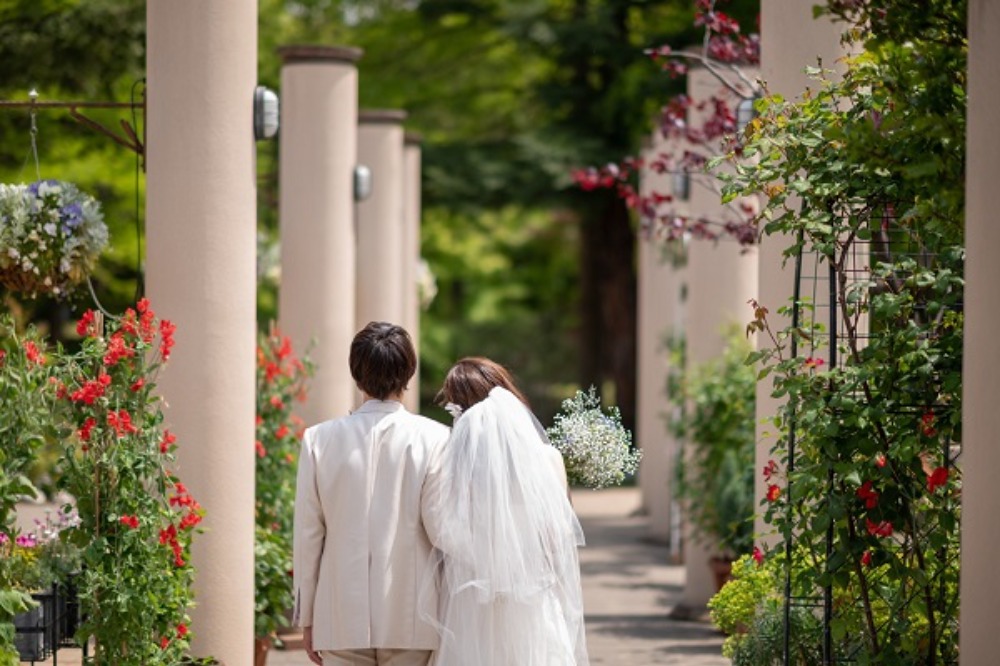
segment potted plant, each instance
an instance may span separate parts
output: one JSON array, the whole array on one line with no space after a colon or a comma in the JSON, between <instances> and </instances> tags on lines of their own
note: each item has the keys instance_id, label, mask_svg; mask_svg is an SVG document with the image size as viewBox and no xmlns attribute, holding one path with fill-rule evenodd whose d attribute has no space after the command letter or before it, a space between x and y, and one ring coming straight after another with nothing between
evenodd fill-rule
<instances>
[{"instance_id":1,"label":"potted plant","mask_svg":"<svg viewBox=\"0 0 1000 666\"><path fill-rule=\"evenodd\" d=\"M32 296L42 293L63 295L89 275L98 257L108 243L108 231L98 202L72 184L53 180L42 180L29 184L0 184L0 282L9 289Z\"/></svg>"},{"instance_id":2,"label":"potted plant","mask_svg":"<svg viewBox=\"0 0 1000 666\"><path fill-rule=\"evenodd\" d=\"M737 330L727 333L728 344L720 358L690 369L683 367L683 344L673 343L674 370L670 391L677 415L669 421L671 429L685 444L685 451L677 463L678 494L697 533L696 538L705 541L715 553L711 562L719 587L727 579L731 562L741 555L749 553L753 547L755 406L755 378L753 369L744 363L750 347Z\"/></svg>"}]
</instances>

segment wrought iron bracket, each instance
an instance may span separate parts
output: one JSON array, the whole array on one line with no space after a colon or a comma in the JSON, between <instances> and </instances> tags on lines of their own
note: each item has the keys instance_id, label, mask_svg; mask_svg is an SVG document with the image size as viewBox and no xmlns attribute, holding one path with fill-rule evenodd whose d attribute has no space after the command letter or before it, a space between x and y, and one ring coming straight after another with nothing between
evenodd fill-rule
<instances>
[{"instance_id":1,"label":"wrought iron bracket","mask_svg":"<svg viewBox=\"0 0 1000 666\"><path fill-rule=\"evenodd\" d=\"M143 123L143 136L141 140L133 126L125 119L119 120L123 134L81 113L79 109L139 109L144 115L146 110L145 95L139 102L101 102L79 101L32 101L0 100L0 108L39 110L44 109L68 109L71 117L86 127L109 138L118 144L134 152L139 156L142 168L145 172L145 123Z\"/></svg>"}]
</instances>

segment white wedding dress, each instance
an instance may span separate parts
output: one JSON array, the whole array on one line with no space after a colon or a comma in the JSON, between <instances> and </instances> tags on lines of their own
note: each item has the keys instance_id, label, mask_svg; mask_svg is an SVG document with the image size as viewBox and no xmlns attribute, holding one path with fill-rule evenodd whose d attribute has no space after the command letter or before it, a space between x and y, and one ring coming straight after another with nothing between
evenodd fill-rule
<instances>
[{"instance_id":1,"label":"white wedding dress","mask_svg":"<svg viewBox=\"0 0 1000 666\"><path fill-rule=\"evenodd\" d=\"M441 644L433 662L435 666L583 666L588 665L577 547L583 544L583 533L568 499L561 459L545 440L543 431L529 410L510 391L494 387L488 398L458 416L451 436L434 461L424 489L423 510L425 524L438 553L439 609L425 609L425 617L435 623L441 634Z\"/></svg>"}]
</instances>

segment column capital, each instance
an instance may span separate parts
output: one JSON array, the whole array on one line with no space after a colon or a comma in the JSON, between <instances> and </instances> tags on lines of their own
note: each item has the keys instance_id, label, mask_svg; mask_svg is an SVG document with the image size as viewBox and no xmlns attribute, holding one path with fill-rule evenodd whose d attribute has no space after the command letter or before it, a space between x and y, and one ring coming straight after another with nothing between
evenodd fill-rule
<instances>
[{"instance_id":1,"label":"column capital","mask_svg":"<svg viewBox=\"0 0 1000 666\"><path fill-rule=\"evenodd\" d=\"M400 109L359 109L358 120L359 124L401 124L407 117L407 112Z\"/></svg>"},{"instance_id":2,"label":"column capital","mask_svg":"<svg viewBox=\"0 0 1000 666\"><path fill-rule=\"evenodd\" d=\"M278 47L277 51L282 60L283 65L326 62L354 64L363 56L363 50L357 47L341 46L307 45L288 45Z\"/></svg>"}]
</instances>

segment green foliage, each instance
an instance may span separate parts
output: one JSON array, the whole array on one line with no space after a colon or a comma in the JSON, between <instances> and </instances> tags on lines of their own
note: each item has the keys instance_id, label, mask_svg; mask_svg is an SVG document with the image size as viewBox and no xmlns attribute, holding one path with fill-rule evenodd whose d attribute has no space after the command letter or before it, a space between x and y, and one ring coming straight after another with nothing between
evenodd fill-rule
<instances>
[{"instance_id":1,"label":"green foliage","mask_svg":"<svg viewBox=\"0 0 1000 666\"><path fill-rule=\"evenodd\" d=\"M204 512L169 468L175 447L173 435L163 429L160 397L155 392L155 376L169 356L174 325L165 320L159 322L145 300L103 329L99 320L89 310L78 324L78 332L85 336L80 352L60 358L63 384L57 387L62 412L56 422L62 425L64 447L60 487L75 498L81 522L70 537L82 550L82 571L76 580L83 622L75 638L80 642L95 639L95 664L176 664L186 652L189 643L187 611L193 603L190 543Z\"/></svg>"},{"instance_id":2,"label":"green foliage","mask_svg":"<svg viewBox=\"0 0 1000 666\"><path fill-rule=\"evenodd\" d=\"M255 636L268 637L287 623L286 613L294 602L292 584L292 534L295 494L296 463L303 424L292 412L294 402L304 400L307 381L314 369L308 358L301 360L294 355L289 338L279 334L272 324L270 331L259 336L257 352L256 498L255 589Z\"/></svg>"},{"instance_id":3,"label":"green foliage","mask_svg":"<svg viewBox=\"0 0 1000 666\"><path fill-rule=\"evenodd\" d=\"M775 423L782 433L767 472L775 483L766 517L786 541L793 541L822 565L805 572L814 595L829 585L836 609L832 622L835 658L860 658L872 664L936 664L957 662L959 537L961 471L954 464L961 443L963 216L966 80L965 3L937 0L919 6L891 1L851 3L827 3L834 13L849 18L876 17L874 24L851 24L847 37L865 41L863 50L848 59L842 80L816 70L817 87L793 102L773 95L757 102L758 116L745 131L741 155L730 155L734 173L724 174L726 199L761 194L768 198L759 218L763 232L793 239L785 254L813 253L832 269L841 333L831 350L828 331L816 321L812 303L793 303L803 320L797 328L773 324L765 304L759 304L750 327L771 341L753 355L785 404ZM788 467L791 427L796 434L794 467ZM856 272L851 257L860 257L871 269ZM839 363L826 369L822 360L835 352ZM877 18L885 7L892 8L891 24ZM809 356L790 354L793 339ZM784 490L776 485L783 466ZM922 34L901 31L927 26Z\"/></svg>"},{"instance_id":4,"label":"green foliage","mask_svg":"<svg viewBox=\"0 0 1000 666\"><path fill-rule=\"evenodd\" d=\"M711 546L726 555L733 557L748 553L753 546L753 481L755 429L755 378L753 370L744 362L751 348L738 330L734 329L727 336L727 348L720 357L693 368L684 368L683 362L673 365L684 369L674 375L669 394L679 416L671 419L670 426L676 436L686 443L686 451L677 464L679 496L685 500L688 514L701 539L709 541ZM676 353L676 342L671 344Z\"/></svg>"},{"instance_id":5,"label":"green foliage","mask_svg":"<svg viewBox=\"0 0 1000 666\"><path fill-rule=\"evenodd\" d=\"M778 666L783 665L785 617L784 591L787 560L782 553L772 552L766 557L756 548L753 555L745 555L734 562L730 579L708 603L711 619L727 636L723 646L723 655L730 658L735 666ZM820 626L818 615L811 608L793 605L789 612L791 666L810 666L821 663L816 647L815 638ZM803 573L813 564L807 552L799 552L792 560L791 580L794 594L800 596L807 588L802 583Z\"/></svg>"},{"instance_id":6,"label":"green foliage","mask_svg":"<svg viewBox=\"0 0 1000 666\"><path fill-rule=\"evenodd\" d=\"M0 532L12 535L13 515L16 502L23 496L34 496L36 491L27 474L32 463L46 442L55 441L58 436L53 417L54 394L49 381L54 378L53 366L42 351L45 345L37 331L33 329L24 334L18 333L10 316L5 315L0 318Z\"/></svg>"}]
</instances>

